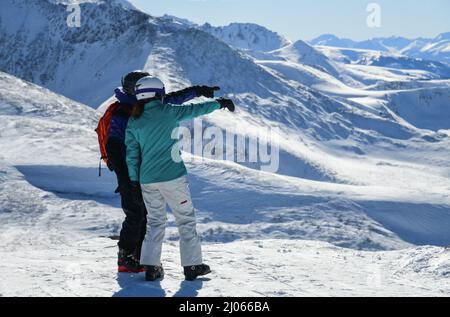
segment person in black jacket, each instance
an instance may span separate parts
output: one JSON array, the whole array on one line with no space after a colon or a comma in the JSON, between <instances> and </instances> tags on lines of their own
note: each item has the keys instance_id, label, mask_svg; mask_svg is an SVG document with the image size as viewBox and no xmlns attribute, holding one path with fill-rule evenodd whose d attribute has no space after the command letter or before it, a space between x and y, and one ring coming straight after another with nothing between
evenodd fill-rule
<instances>
[{"instance_id":1,"label":"person in black jacket","mask_svg":"<svg viewBox=\"0 0 450 317\"><path fill-rule=\"evenodd\" d=\"M121 205L126 217L123 223L118 244L119 248L118 259L118 271L136 273L144 270L139 261L143 241L145 237L146 230L147 214L140 187L135 185L130 182L126 161L125 132L132 110L137 101L135 95L135 86L138 80L149 75L149 73L142 71L135 71L128 74L122 79L122 87L115 89L115 97L119 101L120 105L112 115L111 123L106 146L109 164L109 168L114 171L117 177L118 185L116 192L121 194ZM209 98L213 98L215 91L219 90L219 87L195 86L165 95L164 103L176 104L180 105L192 99L203 96Z\"/></svg>"}]
</instances>

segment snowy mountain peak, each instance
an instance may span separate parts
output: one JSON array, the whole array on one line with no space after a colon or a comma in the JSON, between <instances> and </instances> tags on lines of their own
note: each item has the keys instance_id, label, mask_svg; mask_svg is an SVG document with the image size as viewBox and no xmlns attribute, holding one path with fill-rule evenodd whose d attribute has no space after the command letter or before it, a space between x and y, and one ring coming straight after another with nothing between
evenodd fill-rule
<instances>
[{"instance_id":1,"label":"snowy mountain peak","mask_svg":"<svg viewBox=\"0 0 450 317\"><path fill-rule=\"evenodd\" d=\"M175 24L179 24L180 26L189 27L195 27L199 26L195 23L187 19L181 18L167 14L159 18L164 21L168 21Z\"/></svg>"},{"instance_id":2,"label":"snowy mountain peak","mask_svg":"<svg viewBox=\"0 0 450 317\"><path fill-rule=\"evenodd\" d=\"M108 3L112 5L119 5L123 8L129 10L139 10L137 7L127 0L45 0L53 4L71 5L78 4L92 3L95 4Z\"/></svg>"},{"instance_id":3,"label":"snowy mountain peak","mask_svg":"<svg viewBox=\"0 0 450 317\"><path fill-rule=\"evenodd\" d=\"M308 42L310 44L316 46L324 46L352 48L355 46L352 40L340 38L332 34L324 34Z\"/></svg>"},{"instance_id":4,"label":"snowy mountain peak","mask_svg":"<svg viewBox=\"0 0 450 317\"><path fill-rule=\"evenodd\" d=\"M450 40L450 32L445 32L447 33L442 33L437 36L435 40L437 41Z\"/></svg>"},{"instance_id":5,"label":"snowy mountain peak","mask_svg":"<svg viewBox=\"0 0 450 317\"><path fill-rule=\"evenodd\" d=\"M328 57L318 50L305 42L301 40L273 52L274 55L291 62L297 63L310 66L324 72L338 77L339 75L337 71Z\"/></svg>"},{"instance_id":6,"label":"snowy mountain peak","mask_svg":"<svg viewBox=\"0 0 450 317\"><path fill-rule=\"evenodd\" d=\"M301 40L299 40L294 43L293 44L293 48L294 46L297 50L305 52L309 52L314 51L314 48L305 42Z\"/></svg>"},{"instance_id":7,"label":"snowy mountain peak","mask_svg":"<svg viewBox=\"0 0 450 317\"><path fill-rule=\"evenodd\" d=\"M313 45L326 45L330 43L336 42L340 40L342 40L336 36L332 34L324 34L311 40L310 43Z\"/></svg>"},{"instance_id":8,"label":"snowy mountain peak","mask_svg":"<svg viewBox=\"0 0 450 317\"><path fill-rule=\"evenodd\" d=\"M200 29L209 33L226 43L238 49L254 51L267 52L275 50L290 44L291 42L282 36L275 32L271 31L264 27L253 23L233 23L227 26L215 27L207 23L200 27Z\"/></svg>"}]
</instances>

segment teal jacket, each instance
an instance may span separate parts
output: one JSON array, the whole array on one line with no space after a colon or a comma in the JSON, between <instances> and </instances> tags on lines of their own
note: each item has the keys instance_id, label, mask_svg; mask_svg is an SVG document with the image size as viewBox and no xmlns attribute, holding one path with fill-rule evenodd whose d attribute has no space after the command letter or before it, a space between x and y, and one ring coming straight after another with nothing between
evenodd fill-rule
<instances>
[{"instance_id":1,"label":"teal jacket","mask_svg":"<svg viewBox=\"0 0 450 317\"><path fill-rule=\"evenodd\" d=\"M210 113L216 110L220 109L220 104L215 101L183 106L177 106L169 104L164 104L159 101L153 101L145 105L143 115L137 119L130 118L126 131L125 140L127 152L126 158L130 180L133 181L138 181L142 184L147 184L170 181L178 178L187 174L186 168L182 160L179 162L174 161L172 157L172 153L179 153L178 143L178 139L171 138L173 131L178 128L181 121L187 120Z\"/></svg>"}]
</instances>

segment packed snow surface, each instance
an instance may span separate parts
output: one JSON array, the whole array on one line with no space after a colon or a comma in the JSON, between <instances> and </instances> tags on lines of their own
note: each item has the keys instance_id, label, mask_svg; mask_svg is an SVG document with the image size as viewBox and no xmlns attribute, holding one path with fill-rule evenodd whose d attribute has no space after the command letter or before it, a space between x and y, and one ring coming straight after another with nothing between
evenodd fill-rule
<instances>
[{"instance_id":1,"label":"packed snow surface","mask_svg":"<svg viewBox=\"0 0 450 317\"><path fill-rule=\"evenodd\" d=\"M0 269L3 276L0 292L3 296L257 296L395 295L448 295L450 290L448 282L450 252L442 246L414 246L418 244L448 244L447 229L449 225L448 195L431 190L408 188L403 185L349 185L315 181L261 172L233 163L185 157L189 165L194 201L198 209L199 231L204 241L205 260L215 269L209 277L195 282L183 282L179 263L177 235L173 217L169 216L168 240L164 250L165 280L160 283L145 283L142 274L128 275L115 273L116 241L109 238L117 234L122 216L117 196L112 195L116 180L106 171L102 179L97 177L96 163L98 157L93 129L99 114L87 107L1 73L1 123L7 127L0 135L2 154L0 177L0 249L5 263ZM391 167L393 172L410 173L402 163ZM415 169L427 170L417 161ZM20 93L25 89L28 93L26 99Z\"/></svg>"}]
</instances>

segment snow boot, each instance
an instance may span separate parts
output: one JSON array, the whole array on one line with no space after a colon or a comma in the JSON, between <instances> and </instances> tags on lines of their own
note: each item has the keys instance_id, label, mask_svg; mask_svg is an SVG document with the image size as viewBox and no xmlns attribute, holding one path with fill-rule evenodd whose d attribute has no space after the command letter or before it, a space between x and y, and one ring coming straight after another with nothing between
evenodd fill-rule
<instances>
[{"instance_id":1,"label":"snow boot","mask_svg":"<svg viewBox=\"0 0 450 317\"><path fill-rule=\"evenodd\" d=\"M154 281L158 279L163 279L164 277L164 270L162 266L145 266L146 271L145 278L146 281Z\"/></svg>"},{"instance_id":2,"label":"snow boot","mask_svg":"<svg viewBox=\"0 0 450 317\"><path fill-rule=\"evenodd\" d=\"M204 264L200 264L202 265L190 266L184 267L184 271L185 279L188 281L192 281L196 279L197 277L206 275L212 272L209 266Z\"/></svg>"},{"instance_id":3,"label":"snow boot","mask_svg":"<svg viewBox=\"0 0 450 317\"><path fill-rule=\"evenodd\" d=\"M139 262L134 254L134 253L127 251L123 249L119 249L118 258L118 272L123 273L138 273L143 272L146 270L144 268Z\"/></svg>"}]
</instances>

